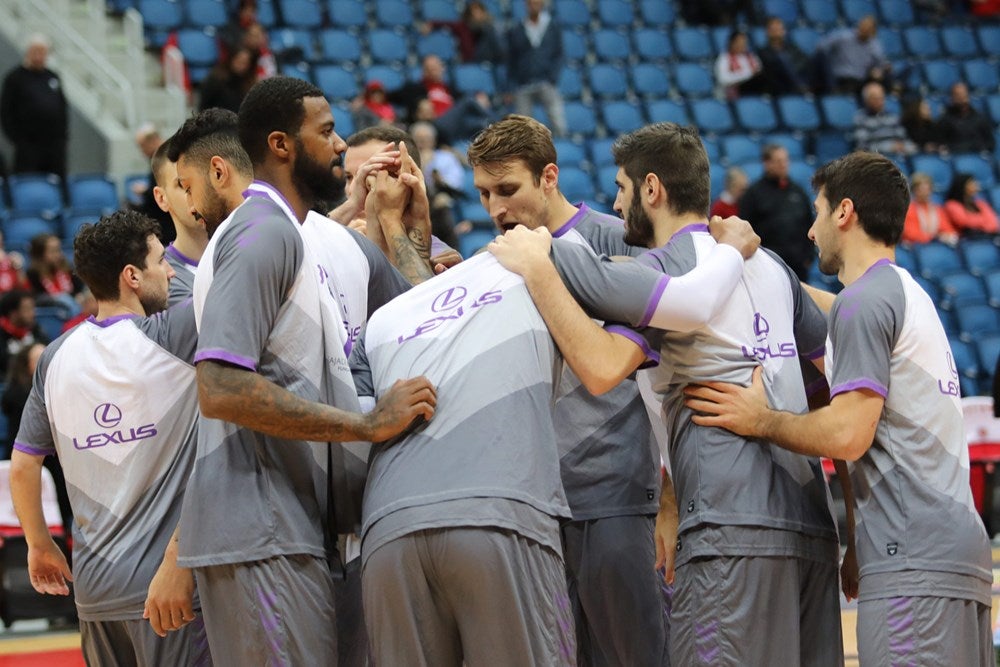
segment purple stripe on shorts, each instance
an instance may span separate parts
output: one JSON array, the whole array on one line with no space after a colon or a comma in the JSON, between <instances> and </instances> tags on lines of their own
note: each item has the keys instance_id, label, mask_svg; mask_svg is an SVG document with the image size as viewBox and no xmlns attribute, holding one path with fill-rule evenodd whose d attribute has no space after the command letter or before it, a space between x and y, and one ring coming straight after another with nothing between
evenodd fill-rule
<instances>
[{"instance_id":1,"label":"purple stripe on shorts","mask_svg":"<svg viewBox=\"0 0 1000 667\"><path fill-rule=\"evenodd\" d=\"M15 441L12 448L23 453L36 456L46 456L55 452L52 450L45 450L37 448L21 442Z\"/></svg>"},{"instance_id":2,"label":"purple stripe on shorts","mask_svg":"<svg viewBox=\"0 0 1000 667\"><path fill-rule=\"evenodd\" d=\"M839 394L862 389L868 389L880 395L884 398L887 397L887 388L872 380L865 378L849 382L833 387L830 392L831 399L835 396Z\"/></svg>"},{"instance_id":3,"label":"purple stripe on shorts","mask_svg":"<svg viewBox=\"0 0 1000 667\"><path fill-rule=\"evenodd\" d=\"M889 631L889 649L894 664L912 664L907 659L914 655L916 648L913 635L913 629L914 617L912 607L912 600L904 597L890 599L888 603L887 617L886 621Z\"/></svg>"},{"instance_id":4,"label":"purple stripe on shorts","mask_svg":"<svg viewBox=\"0 0 1000 667\"><path fill-rule=\"evenodd\" d=\"M695 623L695 638L696 650L699 661L703 664L715 664L719 656L720 651L720 647L718 643L718 637L719 621L717 620L707 623Z\"/></svg>"},{"instance_id":5,"label":"purple stripe on shorts","mask_svg":"<svg viewBox=\"0 0 1000 667\"><path fill-rule=\"evenodd\" d=\"M637 325L643 327L647 326L655 313L657 308L671 277L665 274L659 280L650 297L648 304L642 320Z\"/></svg>"},{"instance_id":6,"label":"purple stripe on shorts","mask_svg":"<svg viewBox=\"0 0 1000 667\"><path fill-rule=\"evenodd\" d=\"M244 368L251 371L257 371L257 365L254 360L231 353L225 350L214 348L198 351L194 359L195 364L204 360L220 361Z\"/></svg>"}]
</instances>

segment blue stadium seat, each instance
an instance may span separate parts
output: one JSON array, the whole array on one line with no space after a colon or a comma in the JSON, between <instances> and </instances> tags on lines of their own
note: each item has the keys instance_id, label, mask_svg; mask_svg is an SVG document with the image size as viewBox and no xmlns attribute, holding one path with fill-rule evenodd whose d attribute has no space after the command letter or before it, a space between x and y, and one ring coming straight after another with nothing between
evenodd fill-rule
<instances>
[{"instance_id":1,"label":"blue stadium seat","mask_svg":"<svg viewBox=\"0 0 1000 667\"><path fill-rule=\"evenodd\" d=\"M62 196L59 178L52 174L16 174L9 177L8 183L11 200L11 209L14 214L37 215L44 217L54 217L60 214L63 207Z\"/></svg>"},{"instance_id":2,"label":"blue stadium seat","mask_svg":"<svg viewBox=\"0 0 1000 667\"><path fill-rule=\"evenodd\" d=\"M734 134L726 136L721 139L722 152L729 163L737 165L758 160L760 159L760 143L747 135Z\"/></svg>"},{"instance_id":3,"label":"blue stadium seat","mask_svg":"<svg viewBox=\"0 0 1000 667\"><path fill-rule=\"evenodd\" d=\"M53 219L48 219L36 216L29 216L13 215L4 226L4 246L9 251L17 251L27 255L31 239L41 234L58 234L58 223Z\"/></svg>"},{"instance_id":4,"label":"blue stadium seat","mask_svg":"<svg viewBox=\"0 0 1000 667\"><path fill-rule=\"evenodd\" d=\"M585 36L583 34L571 29L562 28L563 53L564 57L568 62L581 62L585 60L589 49Z\"/></svg>"},{"instance_id":5,"label":"blue stadium seat","mask_svg":"<svg viewBox=\"0 0 1000 667\"><path fill-rule=\"evenodd\" d=\"M594 48L594 52L598 61L611 62L621 62L627 60L631 50L628 38L624 33L611 29L600 29L593 34L592 39Z\"/></svg>"},{"instance_id":6,"label":"blue stadium seat","mask_svg":"<svg viewBox=\"0 0 1000 667\"><path fill-rule=\"evenodd\" d=\"M673 122L682 125L689 125L691 120L687 110L683 103L670 100L655 100L647 102L646 115L651 123L660 122Z\"/></svg>"},{"instance_id":7,"label":"blue stadium seat","mask_svg":"<svg viewBox=\"0 0 1000 667\"><path fill-rule=\"evenodd\" d=\"M858 103L854 97L843 95L829 95L820 98L820 104L827 126L837 130L846 131L852 130L854 126L854 117L858 109Z\"/></svg>"},{"instance_id":8,"label":"blue stadium seat","mask_svg":"<svg viewBox=\"0 0 1000 667\"><path fill-rule=\"evenodd\" d=\"M980 56L980 50L974 32L968 27L953 25L945 25L940 30L940 35L943 47L946 55L957 58L971 58Z\"/></svg>"},{"instance_id":9,"label":"blue stadium seat","mask_svg":"<svg viewBox=\"0 0 1000 667\"><path fill-rule=\"evenodd\" d=\"M801 160L791 160L789 166L789 178L794 182L801 186L807 193L811 191L811 181L814 170L809 164Z\"/></svg>"},{"instance_id":10,"label":"blue stadium seat","mask_svg":"<svg viewBox=\"0 0 1000 667\"><path fill-rule=\"evenodd\" d=\"M219 28L224 26L230 21L225 3L221 0L187 0L186 11L187 23L194 28L201 28L212 27Z\"/></svg>"},{"instance_id":11,"label":"blue stadium seat","mask_svg":"<svg viewBox=\"0 0 1000 667\"><path fill-rule=\"evenodd\" d=\"M390 29L375 29L368 32L368 50L373 62L378 63L395 63L400 64L405 63L410 50L407 38L403 35Z\"/></svg>"},{"instance_id":12,"label":"blue stadium seat","mask_svg":"<svg viewBox=\"0 0 1000 667\"><path fill-rule=\"evenodd\" d=\"M848 24L853 25L866 15L877 16L877 8L874 0L842 0L842 13L843 17Z\"/></svg>"},{"instance_id":13,"label":"blue stadium seat","mask_svg":"<svg viewBox=\"0 0 1000 667\"><path fill-rule=\"evenodd\" d=\"M329 101L340 100L351 100L358 95L359 91L357 80L354 72L337 65L321 65L314 66L313 71L315 83L323 92Z\"/></svg>"},{"instance_id":14,"label":"blue stadium seat","mask_svg":"<svg viewBox=\"0 0 1000 667\"><path fill-rule=\"evenodd\" d=\"M318 0L279 0L283 19L286 26L297 28L316 29L323 25L323 13Z\"/></svg>"},{"instance_id":15,"label":"blue stadium seat","mask_svg":"<svg viewBox=\"0 0 1000 667\"><path fill-rule=\"evenodd\" d=\"M582 0L557 0L554 4L554 10L555 18L560 26L572 27L581 29L585 29L589 27L591 16L590 11Z\"/></svg>"},{"instance_id":16,"label":"blue stadium seat","mask_svg":"<svg viewBox=\"0 0 1000 667\"><path fill-rule=\"evenodd\" d=\"M763 5L764 14L768 16L776 16L781 19L785 24L790 25L796 23L799 17L798 4L792 0L764 0Z\"/></svg>"},{"instance_id":17,"label":"blue stadium seat","mask_svg":"<svg viewBox=\"0 0 1000 667\"><path fill-rule=\"evenodd\" d=\"M568 139L554 139L553 142L556 149L557 157L557 163L560 165L579 167L588 161L587 154L582 144Z\"/></svg>"},{"instance_id":18,"label":"blue stadium seat","mask_svg":"<svg viewBox=\"0 0 1000 667\"><path fill-rule=\"evenodd\" d=\"M903 39L909 53L919 58L923 59L936 58L942 56L942 49L938 31L929 27L919 26L911 26L903 30Z\"/></svg>"},{"instance_id":19,"label":"blue stadium seat","mask_svg":"<svg viewBox=\"0 0 1000 667\"><path fill-rule=\"evenodd\" d=\"M764 139L763 143L773 143L783 146L788 152L790 160L805 160L807 155L804 140L793 134L782 133L780 134L770 134Z\"/></svg>"},{"instance_id":20,"label":"blue stadium seat","mask_svg":"<svg viewBox=\"0 0 1000 667\"><path fill-rule=\"evenodd\" d=\"M708 31L703 28L685 27L674 29L673 34L673 43L676 53L681 59L689 61L706 61L713 57L715 51Z\"/></svg>"},{"instance_id":21,"label":"blue stadium seat","mask_svg":"<svg viewBox=\"0 0 1000 667\"><path fill-rule=\"evenodd\" d=\"M365 69L363 76L363 83L366 85L372 81L377 81L381 82L386 90L395 90L401 88L406 82L405 76L401 68L388 65L373 65Z\"/></svg>"},{"instance_id":22,"label":"blue stadium seat","mask_svg":"<svg viewBox=\"0 0 1000 667\"><path fill-rule=\"evenodd\" d=\"M821 37L817 30L808 26L798 26L790 29L788 35L789 41L804 54L809 55L814 53Z\"/></svg>"},{"instance_id":23,"label":"blue stadium seat","mask_svg":"<svg viewBox=\"0 0 1000 667\"><path fill-rule=\"evenodd\" d=\"M993 187L995 181L994 177L993 168L990 161L978 155L973 154L955 155L952 162L955 173L959 172L970 173L979 182L982 189L986 191Z\"/></svg>"},{"instance_id":24,"label":"blue stadium seat","mask_svg":"<svg viewBox=\"0 0 1000 667\"><path fill-rule=\"evenodd\" d=\"M843 134L838 132L823 132L816 135L814 141L814 147L813 151L818 162L822 164L838 158L852 151L850 144Z\"/></svg>"},{"instance_id":25,"label":"blue stadium seat","mask_svg":"<svg viewBox=\"0 0 1000 667\"><path fill-rule=\"evenodd\" d=\"M364 0L328 0L327 9L332 25L338 27L360 29L366 27L367 23L367 17Z\"/></svg>"},{"instance_id":26,"label":"blue stadium seat","mask_svg":"<svg viewBox=\"0 0 1000 667\"><path fill-rule=\"evenodd\" d=\"M581 169L570 167L565 168L561 168L559 172L559 189L570 202L576 202L595 198L595 190L593 182L590 176Z\"/></svg>"},{"instance_id":27,"label":"blue stadium seat","mask_svg":"<svg viewBox=\"0 0 1000 667\"><path fill-rule=\"evenodd\" d=\"M883 47L883 51L886 57L891 60L902 59L906 57L906 51L900 31L895 28L885 28L878 31L878 37Z\"/></svg>"},{"instance_id":28,"label":"blue stadium seat","mask_svg":"<svg viewBox=\"0 0 1000 667\"><path fill-rule=\"evenodd\" d=\"M820 127L820 117L813 100L802 96L786 96L778 99L779 113L785 126L794 131L813 131Z\"/></svg>"},{"instance_id":29,"label":"blue stadium seat","mask_svg":"<svg viewBox=\"0 0 1000 667\"><path fill-rule=\"evenodd\" d=\"M334 118L334 126L336 133L342 137L347 137L355 132L353 116L350 110L346 105L336 104L331 104L331 111Z\"/></svg>"},{"instance_id":30,"label":"blue stadium seat","mask_svg":"<svg viewBox=\"0 0 1000 667\"><path fill-rule=\"evenodd\" d=\"M326 28L319 33L320 57L322 61L333 63L356 63L361 59L362 51L362 45L357 35L345 29L333 28Z\"/></svg>"},{"instance_id":31,"label":"blue stadium seat","mask_svg":"<svg viewBox=\"0 0 1000 667\"><path fill-rule=\"evenodd\" d=\"M916 272L911 272L914 279L929 297L937 308L941 301L941 294L937 284L921 276ZM958 329L953 317L953 313L946 311L941 311L939 308L939 313L946 313L950 319L950 324L946 326L946 331L957 333Z\"/></svg>"},{"instance_id":32,"label":"blue stadium seat","mask_svg":"<svg viewBox=\"0 0 1000 667\"><path fill-rule=\"evenodd\" d=\"M701 132L710 133L726 133L733 130L735 123L728 106L716 99L704 99L691 102L691 109L695 124Z\"/></svg>"},{"instance_id":33,"label":"blue stadium seat","mask_svg":"<svg viewBox=\"0 0 1000 667\"><path fill-rule=\"evenodd\" d=\"M963 239L959 246L965 264L972 275L981 276L1000 269L1000 248L990 239Z\"/></svg>"},{"instance_id":34,"label":"blue stadium seat","mask_svg":"<svg viewBox=\"0 0 1000 667\"><path fill-rule=\"evenodd\" d=\"M287 27L272 29L269 34L269 44L272 51L277 54L294 50L300 51L303 59L310 61L314 58L313 33L307 29Z\"/></svg>"},{"instance_id":35,"label":"blue stadium seat","mask_svg":"<svg viewBox=\"0 0 1000 667\"><path fill-rule=\"evenodd\" d=\"M617 198L618 188L615 180L617 176L618 167L614 165L606 165L598 169L596 179L599 192L611 206Z\"/></svg>"},{"instance_id":36,"label":"blue stadium seat","mask_svg":"<svg viewBox=\"0 0 1000 667\"><path fill-rule=\"evenodd\" d=\"M995 57L1000 55L1000 25L993 23L982 24L977 27L978 42L983 51L986 55Z\"/></svg>"},{"instance_id":37,"label":"blue stadium seat","mask_svg":"<svg viewBox=\"0 0 1000 667\"><path fill-rule=\"evenodd\" d=\"M591 92L597 97L607 99L623 99L627 92L627 78L622 67L604 63L600 63L593 66L588 70Z\"/></svg>"},{"instance_id":38,"label":"blue stadium seat","mask_svg":"<svg viewBox=\"0 0 1000 667\"><path fill-rule=\"evenodd\" d=\"M167 32L178 29L184 22L183 8L177 0L138 0L138 10L142 16L144 29Z\"/></svg>"},{"instance_id":39,"label":"blue stadium seat","mask_svg":"<svg viewBox=\"0 0 1000 667\"><path fill-rule=\"evenodd\" d=\"M140 206L142 203L142 194L136 194L136 188L144 189L149 186L149 173L127 175L123 180L123 188L126 202L134 206Z\"/></svg>"},{"instance_id":40,"label":"blue stadium seat","mask_svg":"<svg viewBox=\"0 0 1000 667\"><path fill-rule=\"evenodd\" d=\"M459 251L462 256L467 259L473 256L481 249L493 241L497 234L496 230L490 230L475 228L459 237Z\"/></svg>"},{"instance_id":41,"label":"blue stadium seat","mask_svg":"<svg viewBox=\"0 0 1000 667\"><path fill-rule=\"evenodd\" d=\"M436 30L425 36L418 36L416 45L418 57L422 59L426 56L432 54L437 56L447 63L449 63L456 59L457 51L455 38L450 31Z\"/></svg>"},{"instance_id":42,"label":"blue stadium seat","mask_svg":"<svg viewBox=\"0 0 1000 667\"><path fill-rule=\"evenodd\" d=\"M603 104L602 113L607 130L614 135L621 135L642 127L645 123L641 108L635 103L624 101L616 101Z\"/></svg>"},{"instance_id":43,"label":"blue stadium seat","mask_svg":"<svg viewBox=\"0 0 1000 667\"><path fill-rule=\"evenodd\" d=\"M992 120L996 123L1000 124L1000 93L992 94L986 99L988 113Z\"/></svg>"},{"instance_id":44,"label":"blue stadium seat","mask_svg":"<svg viewBox=\"0 0 1000 667\"><path fill-rule=\"evenodd\" d=\"M975 341L975 346L981 370L981 385L988 393L990 384L997 362L998 356L1000 356L1000 336L994 335L981 337Z\"/></svg>"},{"instance_id":45,"label":"blue stadium seat","mask_svg":"<svg viewBox=\"0 0 1000 667\"><path fill-rule=\"evenodd\" d=\"M566 66L561 69L558 84L559 91L565 100L577 100L581 98L583 90L582 76L579 69L574 67Z\"/></svg>"},{"instance_id":46,"label":"blue stadium seat","mask_svg":"<svg viewBox=\"0 0 1000 667\"><path fill-rule=\"evenodd\" d=\"M976 304L987 304L987 297L983 283L979 278L964 271L943 276L938 279L943 295L942 308L953 309L958 307Z\"/></svg>"},{"instance_id":47,"label":"blue stadium seat","mask_svg":"<svg viewBox=\"0 0 1000 667\"><path fill-rule=\"evenodd\" d=\"M391 28L412 29L414 22L413 13L408 2L401 0L378 0L374 5L374 12L377 25L386 28Z\"/></svg>"},{"instance_id":48,"label":"blue stadium seat","mask_svg":"<svg viewBox=\"0 0 1000 667\"><path fill-rule=\"evenodd\" d=\"M712 200L718 197L724 187L724 181L726 168L710 160L710 196Z\"/></svg>"},{"instance_id":49,"label":"blue stadium seat","mask_svg":"<svg viewBox=\"0 0 1000 667\"><path fill-rule=\"evenodd\" d=\"M953 337L949 337L949 343L955 367L959 371L963 394L967 395L966 390L967 385L972 388L976 387L976 380L981 374L978 357L974 347L968 343ZM974 389L969 390L974 393Z\"/></svg>"},{"instance_id":50,"label":"blue stadium seat","mask_svg":"<svg viewBox=\"0 0 1000 667\"><path fill-rule=\"evenodd\" d=\"M1000 308L1000 270L994 270L984 274L982 277L987 295L988 303L995 308Z\"/></svg>"},{"instance_id":51,"label":"blue stadium seat","mask_svg":"<svg viewBox=\"0 0 1000 667\"><path fill-rule=\"evenodd\" d=\"M675 11L672 3L661 0L642 0L640 4L640 14L643 24L650 26L665 26L673 24L676 18Z\"/></svg>"},{"instance_id":52,"label":"blue stadium seat","mask_svg":"<svg viewBox=\"0 0 1000 667\"><path fill-rule=\"evenodd\" d=\"M599 23L605 26L620 27L625 28L630 27L634 20L633 6L634 2L627 2L624 0L597 0L597 14Z\"/></svg>"},{"instance_id":53,"label":"blue stadium seat","mask_svg":"<svg viewBox=\"0 0 1000 667\"><path fill-rule=\"evenodd\" d=\"M908 26L915 23L915 17L910 0L878 0L878 6L881 23L885 25L896 26ZM883 37L881 28L879 31L879 38Z\"/></svg>"},{"instance_id":54,"label":"blue stadium seat","mask_svg":"<svg viewBox=\"0 0 1000 667\"><path fill-rule=\"evenodd\" d=\"M425 21L457 21L461 18L455 3L448 0L422 0L420 3L420 13Z\"/></svg>"},{"instance_id":55,"label":"blue stadium seat","mask_svg":"<svg viewBox=\"0 0 1000 667\"><path fill-rule=\"evenodd\" d=\"M984 92L994 92L1000 85L1000 76L998 76L997 67L995 63L985 60L978 59L976 60L967 60L962 63L964 78L970 89L977 90Z\"/></svg>"},{"instance_id":56,"label":"blue stadium seat","mask_svg":"<svg viewBox=\"0 0 1000 667\"><path fill-rule=\"evenodd\" d=\"M280 65L279 68L281 75L300 79L314 83L311 66L308 62L301 61L299 62L290 62Z\"/></svg>"},{"instance_id":57,"label":"blue stadium seat","mask_svg":"<svg viewBox=\"0 0 1000 667\"><path fill-rule=\"evenodd\" d=\"M710 137L702 136L702 142L709 160L709 161L713 163L721 159L721 148L716 137Z\"/></svg>"},{"instance_id":58,"label":"blue stadium seat","mask_svg":"<svg viewBox=\"0 0 1000 667\"><path fill-rule=\"evenodd\" d=\"M769 99L760 97L741 97L734 101L734 109L738 123L747 131L754 132L771 132L777 129L778 121L772 105Z\"/></svg>"},{"instance_id":59,"label":"blue stadium seat","mask_svg":"<svg viewBox=\"0 0 1000 667\"><path fill-rule=\"evenodd\" d=\"M597 124L593 110L589 107L579 102L567 102L565 105L566 122L570 132L574 134L578 134L589 137L595 135Z\"/></svg>"},{"instance_id":60,"label":"blue stadium seat","mask_svg":"<svg viewBox=\"0 0 1000 667\"><path fill-rule=\"evenodd\" d=\"M48 339L53 341L61 335L63 325L65 324L64 311L62 308L51 306L37 306L35 310L35 315L36 321L42 331Z\"/></svg>"},{"instance_id":61,"label":"blue stadium seat","mask_svg":"<svg viewBox=\"0 0 1000 667\"><path fill-rule=\"evenodd\" d=\"M69 206L75 209L89 209L110 213L119 208L118 194L114 183L104 175L77 175L70 177L68 190L69 200Z\"/></svg>"},{"instance_id":62,"label":"blue stadium seat","mask_svg":"<svg viewBox=\"0 0 1000 667\"><path fill-rule=\"evenodd\" d=\"M836 25L840 18L838 9L836 3L830 0L802 0L801 5L801 9L807 25L811 25L819 29L827 29Z\"/></svg>"},{"instance_id":63,"label":"blue stadium seat","mask_svg":"<svg viewBox=\"0 0 1000 667\"><path fill-rule=\"evenodd\" d=\"M989 196L992 206L995 211L1000 210L1000 186L995 186L990 189Z\"/></svg>"},{"instance_id":64,"label":"blue stadium seat","mask_svg":"<svg viewBox=\"0 0 1000 667\"><path fill-rule=\"evenodd\" d=\"M657 29L646 28L635 31L632 35L633 46L642 61L651 62L659 62L670 58L673 54L672 46L665 31Z\"/></svg>"},{"instance_id":65,"label":"blue stadium seat","mask_svg":"<svg viewBox=\"0 0 1000 667\"><path fill-rule=\"evenodd\" d=\"M83 224L94 224L100 219L101 215L98 211L88 213L72 213L65 218L62 223L62 237L66 242L71 242L76 236Z\"/></svg>"},{"instance_id":66,"label":"blue stadium seat","mask_svg":"<svg viewBox=\"0 0 1000 667\"><path fill-rule=\"evenodd\" d=\"M209 34L205 29L183 29L177 32L178 47L188 65L194 68L201 67L205 68L214 66L218 62L220 55L217 41L214 34ZM200 79L193 82L200 83Z\"/></svg>"},{"instance_id":67,"label":"blue stadium seat","mask_svg":"<svg viewBox=\"0 0 1000 667\"><path fill-rule=\"evenodd\" d=\"M895 261L896 265L907 270L912 274L917 274L917 268L916 259L911 248L908 245L898 244L895 250Z\"/></svg>"},{"instance_id":68,"label":"blue stadium seat","mask_svg":"<svg viewBox=\"0 0 1000 667\"><path fill-rule=\"evenodd\" d=\"M932 178L934 191L938 193L943 193L949 186L953 174L952 166L950 162L938 156L926 154L919 154L913 156L911 160L912 172L923 172L928 174Z\"/></svg>"},{"instance_id":69,"label":"blue stadium seat","mask_svg":"<svg viewBox=\"0 0 1000 667\"><path fill-rule=\"evenodd\" d=\"M649 98L664 98L670 93L670 83L663 67L650 63L639 63L631 67L631 75L632 87L636 94Z\"/></svg>"},{"instance_id":70,"label":"blue stadium seat","mask_svg":"<svg viewBox=\"0 0 1000 667\"><path fill-rule=\"evenodd\" d=\"M454 67L452 73L452 79L455 90L459 93L465 95L484 92L491 96L496 93L496 86L492 70L488 65L475 63L465 63Z\"/></svg>"},{"instance_id":71,"label":"blue stadium seat","mask_svg":"<svg viewBox=\"0 0 1000 667\"><path fill-rule=\"evenodd\" d=\"M588 149L591 161L597 168L614 165L614 161L611 149L615 139L611 137L594 139L589 142Z\"/></svg>"},{"instance_id":72,"label":"blue stadium seat","mask_svg":"<svg viewBox=\"0 0 1000 667\"><path fill-rule=\"evenodd\" d=\"M714 89L714 81L711 73L703 66L693 63L679 63L674 70L674 76L678 91L683 97L704 97L712 94Z\"/></svg>"},{"instance_id":73,"label":"blue stadium seat","mask_svg":"<svg viewBox=\"0 0 1000 667\"><path fill-rule=\"evenodd\" d=\"M926 279L934 281L946 275L964 271L964 267L961 257L955 248L939 242L929 242L931 243L917 245L913 248L920 271L920 275Z\"/></svg>"},{"instance_id":74,"label":"blue stadium seat","mask_svg":"<svg viewBox=\"0 0 1000 667\"><path fill-rule=\"evenodd\" d=\"M257 21L266 29L274 28L278 23L277 14L272 0L258 0L257 5Z\"/></svg>"}]
</instances>

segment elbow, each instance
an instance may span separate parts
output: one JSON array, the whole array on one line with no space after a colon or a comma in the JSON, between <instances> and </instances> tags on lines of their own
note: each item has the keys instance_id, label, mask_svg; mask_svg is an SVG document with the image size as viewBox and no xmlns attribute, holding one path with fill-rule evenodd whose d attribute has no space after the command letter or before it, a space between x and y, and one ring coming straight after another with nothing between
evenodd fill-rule
<instances>
[{"instance_id":1,"label":"elbow","mask_svg":"<svg viewBox=\"0 0 1000 667\"><path fill-rule=\"evenodd\" d=\"M595 369L590 369L586 372L578 375L581 382L590 394L597 396L603 395L618 386L628 375L629 371L617 368L609 367Z\"/></svg>"},{"instance_id":2,"label":"elbow","mask_svg":"<svg viewBox=\"0 0 1000 667\"><path fill-rule=\"evenodd\" d=\"M834 445L833 449L837 452L834 457L850 462L858 461L868 450L872 443L872 434L852 432L848 429L841 429L840 433L834 436Z\"/></svg>"}]
</instances>

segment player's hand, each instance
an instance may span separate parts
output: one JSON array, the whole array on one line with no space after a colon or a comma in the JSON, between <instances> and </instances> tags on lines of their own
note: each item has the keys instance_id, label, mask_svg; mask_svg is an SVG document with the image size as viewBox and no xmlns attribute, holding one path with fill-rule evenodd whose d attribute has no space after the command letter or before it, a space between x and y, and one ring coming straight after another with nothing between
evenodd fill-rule
<instances>
[{"instance_id":1,"label":"player's hand","mask_svg":"<svg viewBox=\"0 0 1000 667\"><path fill-rule=\"evenodd\" d=\"M347 227L362 234L366 234L367 230L367 220L360 218L355 218L348 223Z\"/></svg>"},{"instance_id":2,"label":"player's hand","mask_svg":"<svg viewBox=\"0 0 1000 667\"><path fill-rule=\"evenodd\" d=\"M144 606L143 618L148 619L153 630L159 637L165 637L167 632L179 630L196 618L192 605L195 586L193 572L189 569L178 566L176 562L176 543L171 541L160 565L150 584Z\"/></svg>"},{"instance_id":3,"label":"player's hand","mask_svg":"<svg viewBox=\"0 0 1000 667\"><path fill-rule=\"evenodd\" d=\"M69 595L68 583L74 580L64 553L50 537L47 542L34 546L29 546L28 553L28 568L30 581L34 590L41 594L58 595Z\"/></svg>"},{"instance_id":4,"label":"player's hand","mask_svg":"<svg viewBox=\"0 0 1000 667\"><path fill-rule=\"evenodd\" d=\"M399 146L400 161L399 178L411 191L409 204L404 211L403 222L406 233L417 250L425 259L429 259L431 240L431 224L430 207L424 175L407 149L405 143L401 142Z\"/></svg>"},{"instance_id":5,"label":"player's hand","mask_svg":"<svg viewBox=\"0 0 1000 667\"><path fill-rule=\"evenodd\" d=\"M434 270L435 274L440 274L462 262L463 258L458 251L449 248L448 250L430 258L431 264Z\"/></svg>"},{"instance_id":6,"label":"player's hand","mask_svg":"<svg viewBox=\"0 0 1000 667\"><path fill-rule=\"evenodd\" d=\"M730 216L724 219L719 216L713 216L709 223L710 232L718 243L730 245L740 251L744 258L752 256L760 244L760 238L748 222L736 216Z\"/></svg>"},{"instance_id":7,"label":"player's hand","mask_svg":"<svg viewBox=\"0 0 1000 667\"><path fill-rule=\"evenodd\" d=\"M372 219L391 214L391 218L397 217L401 220L404 211L409 203L411 195L411 189L397 176L393 176L383 169L373 174L370 174L367 178L369 193L366 205L367 218Z\"/></svg>"},{"instance_id":8,"label":"player's hand","mask_svg":"<svg viewBox=\"0 0 1000 667\"><path fill-rule=\"evenodd\" d=\"M706 426L721 427L743 436L754 437L761 435L762 421L769 410L767 398L762 378L762 368L758 366L754 369L751 385L747 387L725 382L708 382L684 387L685 405L695 412L691 420L696 424Z\"/></svg>"},{"instance_id":9,"label":"player's hand","mask_svg":"<svg viewBox=\"0 0 1000 667\"><path fill-rule=\"evenodd\" d=\"M414 378L396 381L393 385L380 399L373 410L367 416L370 435L368 439L375 443L391 439L406 430L417 420L430 420L434 414L437 400L435 388L426 377L421 376Z\"/></svg>"},{"instance_id":10,"label":"player's hand","mask_svg":"<svg viewBox=\"0 0 1000 667\"><path fill-rule=\"evenodd\" d=\"M668 584L673 584L675 576L675 564L678 521L676 506L672 505L668 508L661 507L656 518L654 537L655 541L655 569L664 571L664 581Z\"/></svg>"},{"instance_id":11,"label":"player's hand","mask_svg":"<svg viewBox=\"0 0 1000 667\"><path fill-rule=\"evenodd\" d=\"M372 156L361 165L348 186L346 201L328 214L330 218L343 224L345 220L352 220L360 216L362 212L366 210L366 202L368 193L368 176L380 170L398 171L399 165L399 153L395 144L390 142L383 146L381 150Z\"/></svg>"},{"instance_id":12,"label":"player's hand","mask_svg":"<svg viewBox=\"0 0 1000 667\"><path fill-rule=\"evenodd\" d=\"M493 254L502 265L509 270L520 275L525 276L535 268L550 263L549 255L551 250L552 236L546 227L539 227L531 231L526 226L519 225L500 236L496 237L487 247L488 251Z\"/></svg>"},{"instance_id":13,"label":"player's hand","mask_svg":"<svg viewBox=\"0 0 1000 667\"><path fill-rule=\"evenodd\" d=\"M859 587L859 571L853 539L848 545L840 570L842 590L847 600L850 601L858 597Z\"/></svg>"}]
</instances>

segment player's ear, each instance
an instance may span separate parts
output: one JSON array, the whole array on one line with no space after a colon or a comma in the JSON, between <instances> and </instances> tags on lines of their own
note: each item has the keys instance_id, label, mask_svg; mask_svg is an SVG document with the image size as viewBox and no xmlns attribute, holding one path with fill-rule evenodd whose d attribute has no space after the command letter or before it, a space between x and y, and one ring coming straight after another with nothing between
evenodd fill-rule
<instances>
[{"instance_id":1,"label":"player's ear","mask_svg":"<svg viewBox=\"0 0 1000 667\"><path fill-rule=\"evenodd\" d=\"M154 200L160 209L165 212L170 212L170 207L165 195L165 190L158 186L154 186L153 193Z\"/></svg>"},{"instance_id":2,"label":"player's ear","mask_svg":"<svg viewBox=\"0 0 1000 667\"><path fill-rule=\"evenodd\" d=\"M271 153L282 160L287 160L291 158L292 152L292 140L290 136L284 132L280 131L272 131L267 138L267 144Z\"/></svg>"},{"instance_id":3,"label":"player's ear","mask_svg":"<svg viewBox=\"0 0 1000 667\"><path fill-rule=\"evenodd\" d=\"M553 163L549 163L542 170L540 180L543 188L547 191L552 191L558 187L558 177L559 169L557 165Z\"/></svg>"}]
</instances>

